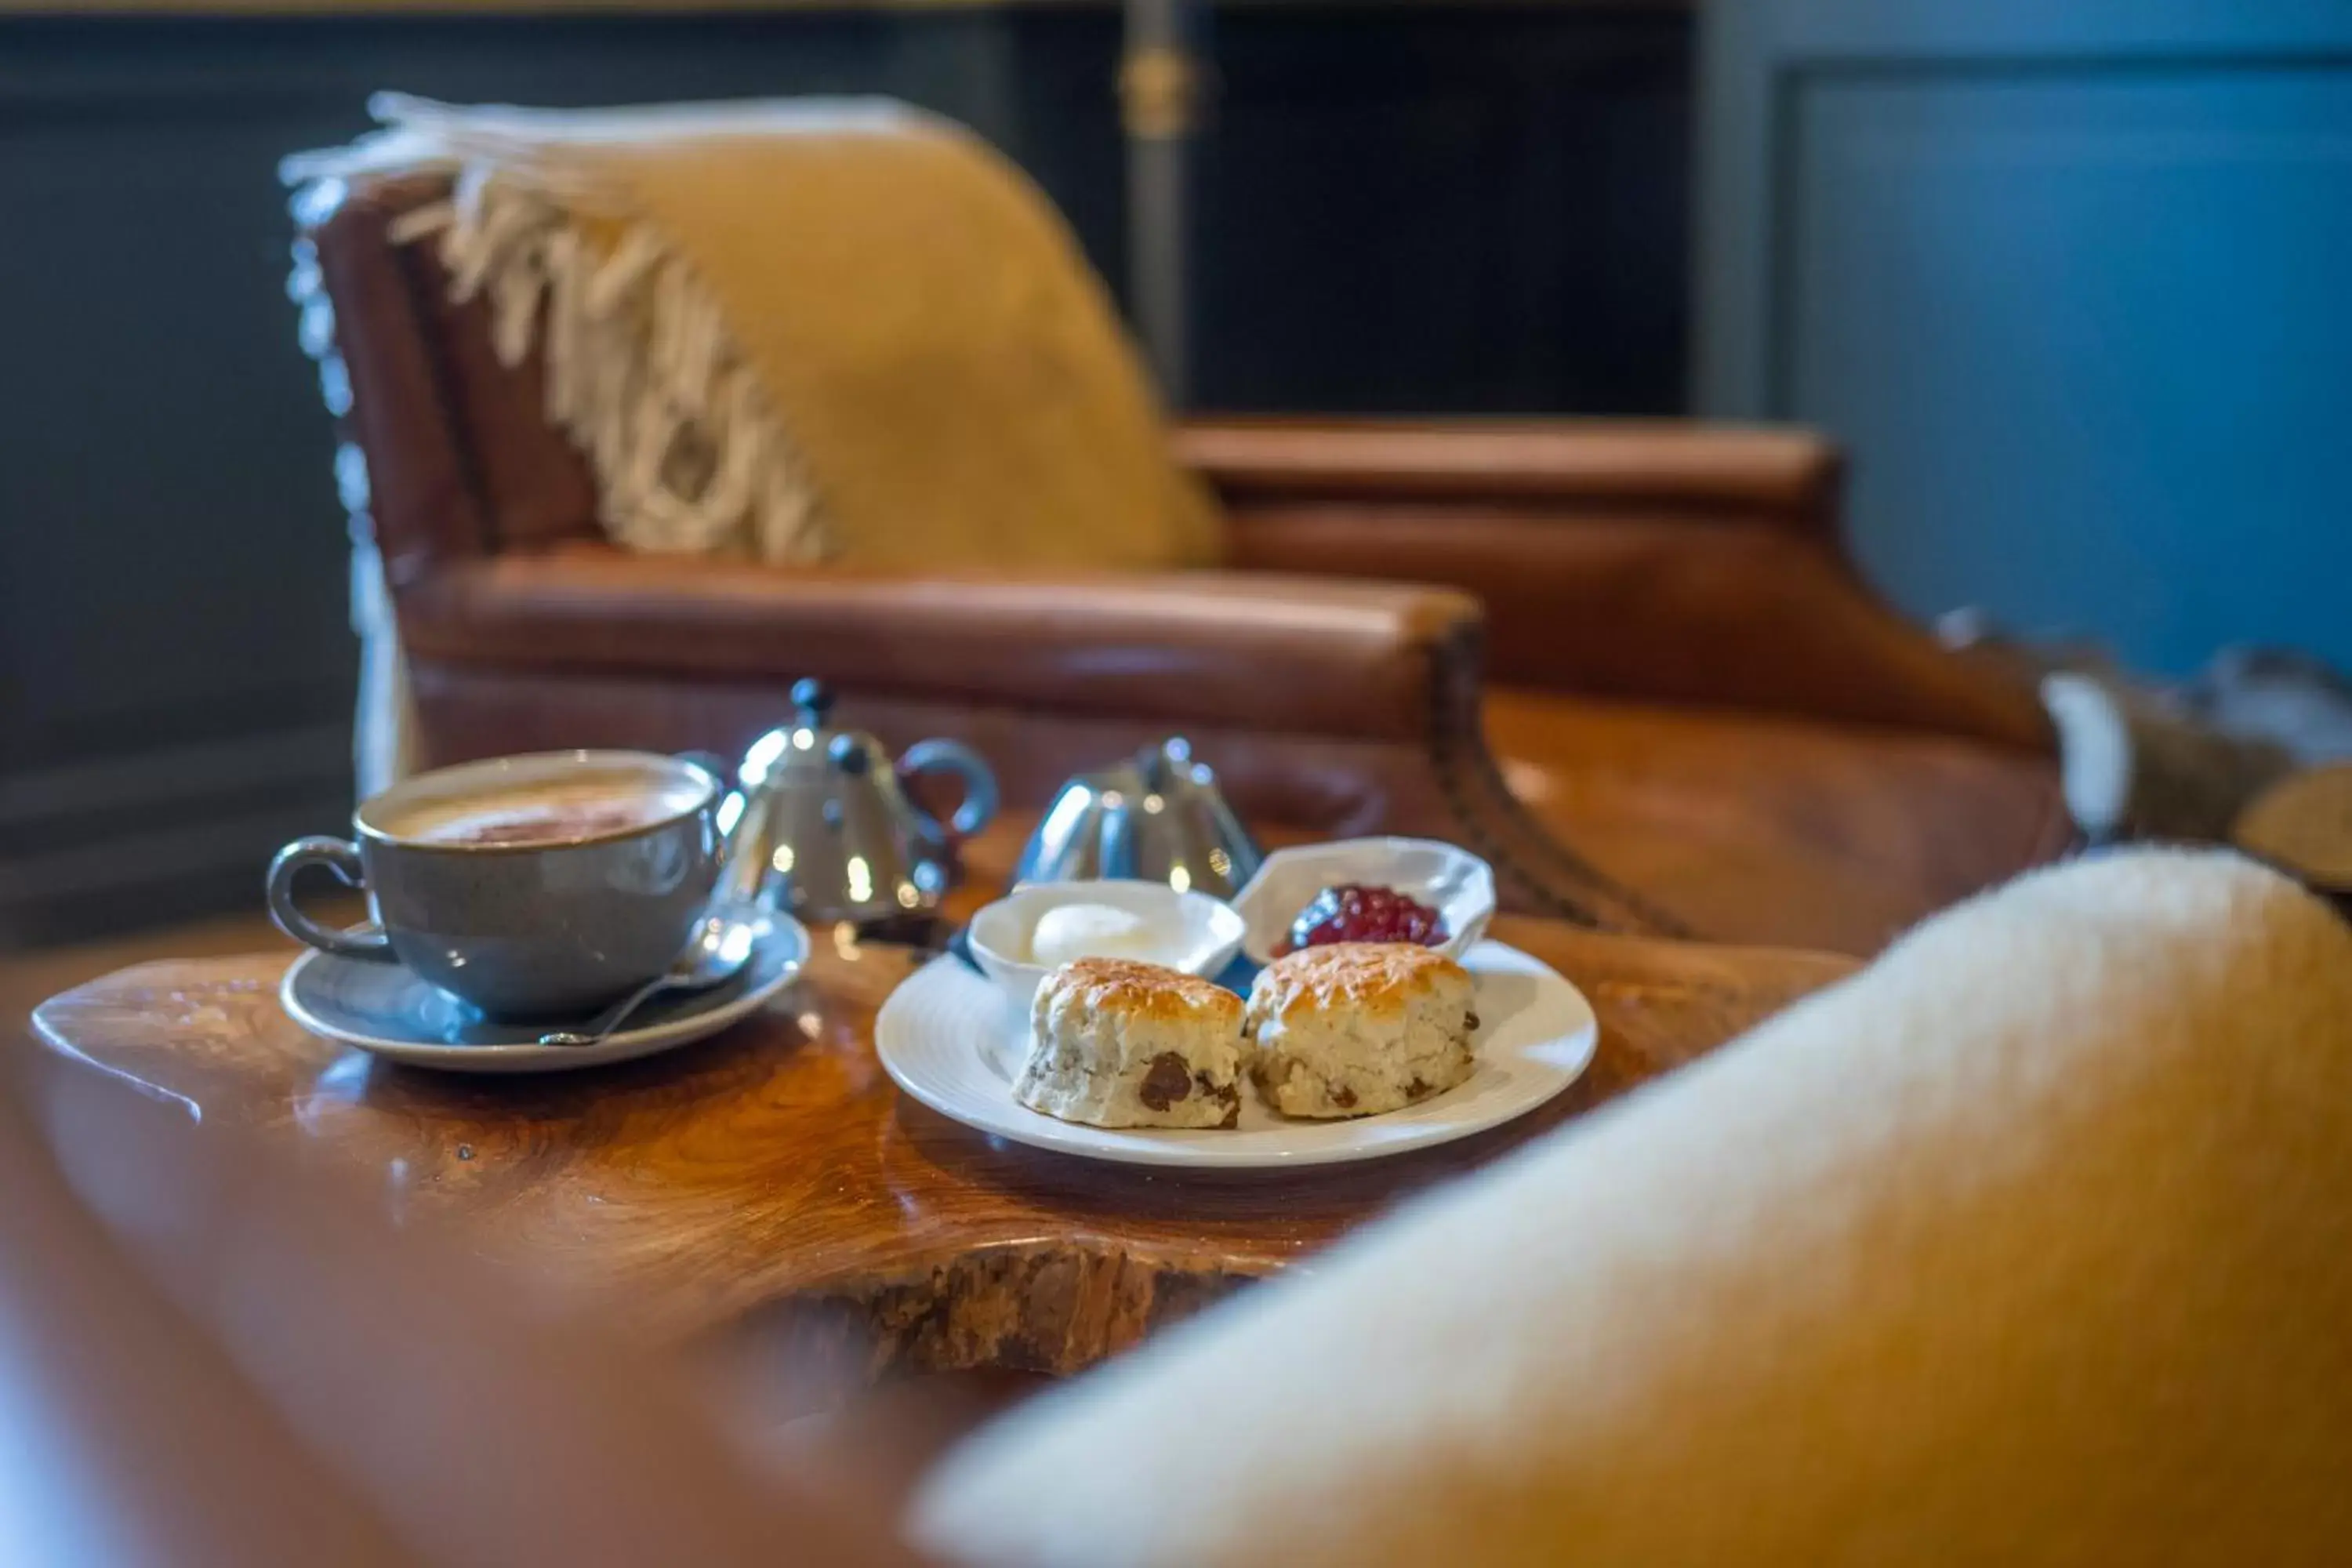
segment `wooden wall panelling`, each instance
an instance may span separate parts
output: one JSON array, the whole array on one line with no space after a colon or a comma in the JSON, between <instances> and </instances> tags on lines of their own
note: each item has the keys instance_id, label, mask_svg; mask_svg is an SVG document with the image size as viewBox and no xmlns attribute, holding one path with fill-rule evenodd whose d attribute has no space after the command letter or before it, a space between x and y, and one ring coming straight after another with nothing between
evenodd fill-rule
<instances>
[{"instance_id":1,"label":"wooden wall panelling","mask_svg":"<svg viewBox=\"0 0 2352 1568\"><path fill-rule=\"evenodd\" d=\"M1688 17L1670 10L1466 5L1378 8L1337 19L1327 7L1243 6L1217 12L1210 37L1218 92L1199 161L1197 401L1207 407L1669 414L1684 408L1685 331L1691 77Z\"/></svg>"}]
</instances>

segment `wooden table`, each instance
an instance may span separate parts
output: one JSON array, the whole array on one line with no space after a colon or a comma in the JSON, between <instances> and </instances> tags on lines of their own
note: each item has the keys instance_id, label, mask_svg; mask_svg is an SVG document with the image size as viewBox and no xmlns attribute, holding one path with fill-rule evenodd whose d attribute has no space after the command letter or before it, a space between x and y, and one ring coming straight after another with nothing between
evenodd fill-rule
<instances>
[{"instance_id":1,"label":"wooden table","mask_svg":"<svg viewBox=\"0 0 2352 1568\"><path fill-rule=\"evenodd\" d=\"M197 1110L204 1128L249 1133L359 1168L404 1214L438 1210L471 1223L481 1249L586 1286L656 1342L757 1345L763 1363L863 1381L887 1371L998 1367L1064 1373L1086 1366L1249 1279L1289 1265L1417 1188L1482 1163L1707 1049L1853 966L1835 956L1615 938L1543 921L1502 918L1493 934L1545 959L1587 992L1602 1026L1595 1065L1570 1092L1518 1121L1457 1143L1374 1163L1277 1174L1198 1176L1097 1163L990 1140L902 1098L880 1068L871 1044L876 1008L919 959L908 951L820 932L807 977L764 1013L710 1041L644 1061L550 1077L471 1078L403 1068L314 1039L288 1020L275 999L284 955L162 962L122 971L51 999L36 1012L37 1033L56 1052Z\"/></svg>"}]
</instances>

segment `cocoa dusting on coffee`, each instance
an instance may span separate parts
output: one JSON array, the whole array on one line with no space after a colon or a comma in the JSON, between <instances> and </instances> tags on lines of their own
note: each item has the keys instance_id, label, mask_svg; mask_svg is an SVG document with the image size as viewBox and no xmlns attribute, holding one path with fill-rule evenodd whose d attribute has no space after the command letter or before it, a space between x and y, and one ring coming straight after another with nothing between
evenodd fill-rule
<instances>
[{"instance_id":1,"label":"cocoa dusting on coffee","mask_svg":"<svg viewBox=\"0 0 2352 1568\"><path fill-rule=\"evenodd\" d=\"M1174 1103L1189 1098L1192 1085L1192 1074L1185 1059L1178 1052L1162 1052L1155 1058L1139 1089L1139 1098L1146 1107L1155 1111L1166 1111Z\"/></svg>"},{"instance_id":2,"label":"cocoa dusting on coffee","mask_svg":"<svg viewBox=\"0 0 2352 1568\"><path fill-rule=\"evenodd\" d=\"M616 834L645 826L653 818L642 805L617 804L543 810L479 824L451 834L446 842L475 847L546 842L566 842Z\"/></svg>"}]
</instances>

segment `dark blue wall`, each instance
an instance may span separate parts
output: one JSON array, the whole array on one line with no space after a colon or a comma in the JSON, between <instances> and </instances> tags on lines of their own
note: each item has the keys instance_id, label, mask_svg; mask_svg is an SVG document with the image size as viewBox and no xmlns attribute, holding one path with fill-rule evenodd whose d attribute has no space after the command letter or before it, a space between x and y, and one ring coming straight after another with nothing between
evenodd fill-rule
<instances>
[{"instance_id":1,"label":"dark blue wall","mask_svg":"<svg viewBox=\"0 0 2352 1568\"><path fill-rule=\"evenodd\" d=\"M1855 544L1870 574L1916 614L1979 604L2022 630L2103 638L2134 665L2179 673L2233 640L2294 644L2352 668L2352 6L2293 0L2082 0L2036 6L1999 0L1726 0L1707 16L1700 399L1707 411L1817 422L1852 447Z\"/></svg>"}]
</instances>

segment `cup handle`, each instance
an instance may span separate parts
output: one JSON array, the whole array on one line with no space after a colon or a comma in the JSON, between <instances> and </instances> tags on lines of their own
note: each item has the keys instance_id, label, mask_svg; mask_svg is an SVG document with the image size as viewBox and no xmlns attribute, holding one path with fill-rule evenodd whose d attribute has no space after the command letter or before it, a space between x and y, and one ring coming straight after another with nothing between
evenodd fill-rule
<instances>
[{"instance_id":1,"label":"cup handle","mask_svg":"<svg viewBox=\"0 0 2352 1568\"><path fill-rule=\"evenodd\" d=\"M935 821L928 824L942 837L966 837L979 831L998 811L999 789L992 770L977 752L959 742L942 738L918 742L901 757L897 770L905 776L941 768L958 773L965 785L965 795L943 831Z\"/></svg>"},{"instance_id":2,"label":"cup handle","mask_svg":"<svg viewBox=\"0 0 2352 1568\"><path fill-rule=\"evenodd\" d=\"M323 865L349 888L363 888L363 868L359 849L352 843L328 837L310 837L287 844L273 859L268 877L267 898L271 919L284 933L318 950L341 956L394 963L389 938L380 931L353 934L321 925L299 909L294 899L294 882L301 870L313 864Z\"/></svg>"}]
</instances>

